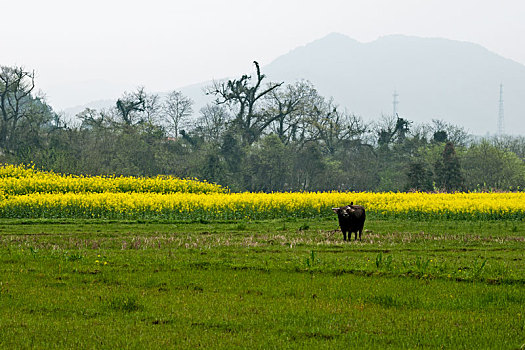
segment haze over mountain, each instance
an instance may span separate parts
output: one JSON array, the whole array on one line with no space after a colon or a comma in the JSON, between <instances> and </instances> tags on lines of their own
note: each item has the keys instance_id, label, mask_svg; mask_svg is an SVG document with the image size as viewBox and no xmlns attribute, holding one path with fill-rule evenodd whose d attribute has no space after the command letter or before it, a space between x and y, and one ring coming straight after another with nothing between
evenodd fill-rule
<instances>
[{"instance_id":1,"label":"haze over mountain","mask_svg":"<svg viewBox=\"0 0 525 350\"><path fill-rule=\"evenodd\" d=\"M399 116L417 122L429 122L433 119L441 119L464 127L475 135L496 134L499 106L499 90L502 83L504 89L505 133L525 135L525 66L491 52L477 44L437 38L423 38L399 35L386 36L369 43L361 43L344 35L333 33L323 38L293 50L262 67L262 72L267 75L269 81L283 81L288 84L301 79L310 80L324 97L332 96L340 106L368 121L380 119L384 115L393 115L393 94L395 90L399 94L397 109ZM196 101L196 112L210 99L202 94L202 88L211 83L207 82L182 88L182 92Z\"/></svg>"},{"instance_id":2,"label":"haze over mountain","mask_svg":"<svg viewBox=\"0 0 525 350\"><path fill-rule=\"evenodd\" d=\"M505 132L512 134L525 134L525 66L495 54L476 44L436 38L422 38L397 35L383 37L369 43L361 43L341 34L331 34L326 37L294 50L280 57L264 68L264 72L273 80L291 81L302 78L310 80L324 96L332 96L342 106L366 119L377 119L384 115L393 115L393 91L399 93L397 111L401 117L420 122L441 119L458 124L475 134L496 133L499 107L499 86L504 84Z\"/></svg>"}]
</instances>

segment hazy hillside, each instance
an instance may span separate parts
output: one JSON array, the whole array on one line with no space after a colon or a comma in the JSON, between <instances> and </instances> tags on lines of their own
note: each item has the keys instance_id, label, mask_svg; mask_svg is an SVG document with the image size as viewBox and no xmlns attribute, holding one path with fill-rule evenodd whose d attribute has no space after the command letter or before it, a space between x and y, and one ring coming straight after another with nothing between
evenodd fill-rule
<instances>
[{"instance_id":1,"label":"hazy hillside","mask_svg":"<svg viewBox=\"0 0 525 350\"><path fill-rule=\"evenodd\" d=\"M366 119L377 119L383 114L392 114L392 95L395 89L399 95L398 111L401 116L417 121L429 121L434 118L444 119L462 125L474 133L481 134L495 131L497 124L500 82L504 85L505 131L512 134L525 134L525 66L502 57L472 43L433 38L420 38L404 36L387 36L369 43L360 43L341 34L332 34L295 50L280 57L263 69L271 79L289 81L305 78L313 82L324 95L333 97L343 106Z\"/></svg>"},{"instance_id":2,"label":"hazy hillside","mask_svg":"<svg viewBox=\"0 0 525 350\"><path fill-rule=\"evenodd\" d=\"M482 135L496 132L499 102L499 85L504 84L505 131L510 134L525 134L525 66L491 52L476 44L436 38L421 38L397 35L383 37L369 43L361 43L343 35L334 33L301 47L295 49L261 68L270 80L290 83L299 79L309 79L325 97L332 96L343 107L367 120L377 120L383 115L392 115L392 95L395 90L399 96L398 112L400 116L419 122L441 119L463 126L472 133ZM188 86L180 90L195 100L195 113L212 98L203 94L203 90L210 82Z\"/></svg>"}]
</instances>

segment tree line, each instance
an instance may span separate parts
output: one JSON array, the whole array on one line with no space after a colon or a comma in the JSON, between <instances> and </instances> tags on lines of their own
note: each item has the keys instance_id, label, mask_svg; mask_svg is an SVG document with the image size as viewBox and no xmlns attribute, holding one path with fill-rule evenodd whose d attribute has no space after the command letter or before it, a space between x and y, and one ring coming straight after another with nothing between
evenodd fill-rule
<instances>
[{"instance_id":1,"label":"tree line","mask_svg":"<svg viewBox=\"0 0 525 350\"><path fill-rule=\"evenodd\" d=\"M313 84L307 81L289 83L268 81L254 61L255 74L225 81L214 82L202 92L214 98L194 116L194 102L177 90L162 96L146 92L142 87L122 95L112 108L100 110L86 109L76 116L77 122L67 122L46 103L45 97L35 93L35 73L20 67L0 66L0 161L4 163L31 163L42 169L64 173L93 175L106 174L149 176L167 174L183 177L194 177L227 186L234 191L449 191L472 191L483 190L520 191L525 188L525 137L504 136L474 139L461 127L440 120L419 124L398 116L383 116L374 122L368 122L338 106L334 99L321 96Z\"/></svg>"}]
</instances>

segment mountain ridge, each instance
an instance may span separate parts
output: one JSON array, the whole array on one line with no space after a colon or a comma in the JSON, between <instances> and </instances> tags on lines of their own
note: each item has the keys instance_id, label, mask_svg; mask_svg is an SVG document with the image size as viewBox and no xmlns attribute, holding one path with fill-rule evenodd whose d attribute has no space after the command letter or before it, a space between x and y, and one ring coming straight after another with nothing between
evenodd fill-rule
<instances>
[{"instance_id":1,"label":"mountain ridge","mask_svg":"<svg viewBox=\"0 0 525 350\"><path fill-rule=\"evenodd\" d=\"M396 91L399 95L398 111L400 115L414 121L427 122L433 119L442 119L460 125L477 134L494 133L497 125L499 90L500 82L505 86L505 118L511 132L525 134L525 128L519 124L521 116L525 114L525 104L519 96L525 96L525 66L492 52L478 44L439 38L424 38L402 35L383 36L372 42L360 43L343 35L329 35L277 58L264 68L269 78L288 81L304 77L311 81L323 95L332 96L342 106L368 120L376 120L383 115L392 115L392 94ZM318 66L319 52L313 55L307 50L317 50L322 42L329 42L333 46L352 48L345 51L337 50L331 55L325 52L321 54L323 62Z\"/></svg>"}]
</instances>

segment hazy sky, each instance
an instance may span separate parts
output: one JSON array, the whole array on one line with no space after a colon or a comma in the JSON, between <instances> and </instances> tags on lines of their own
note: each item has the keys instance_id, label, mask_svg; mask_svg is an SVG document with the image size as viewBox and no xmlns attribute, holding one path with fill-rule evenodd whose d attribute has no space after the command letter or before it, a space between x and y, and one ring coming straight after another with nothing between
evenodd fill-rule
<instances>
[{"instance_id":1,"label":"hazy sky","mask_svg":"<svg viewBox=\"0 0 525 350\"><path fill-rule=\"evenodd\" d=\"M521 0L322 0L269 0L265 1L241 0L222 1L214 0L141 0L94 0L86 1L64 0L0 0L0 65L20 65L36 71L38 85L47 95L52 107L59 109L101 98L114 98L127 89L142 85L149 91L167 91L194 83L252 72L252 61L257 60L264 65L295 48L334 32L338 32L362 42L372 41L383 35L400 34L428 37L440 37L477 43L503 56L525 64L525 1Z\"/></svg>"}]
</instances>

